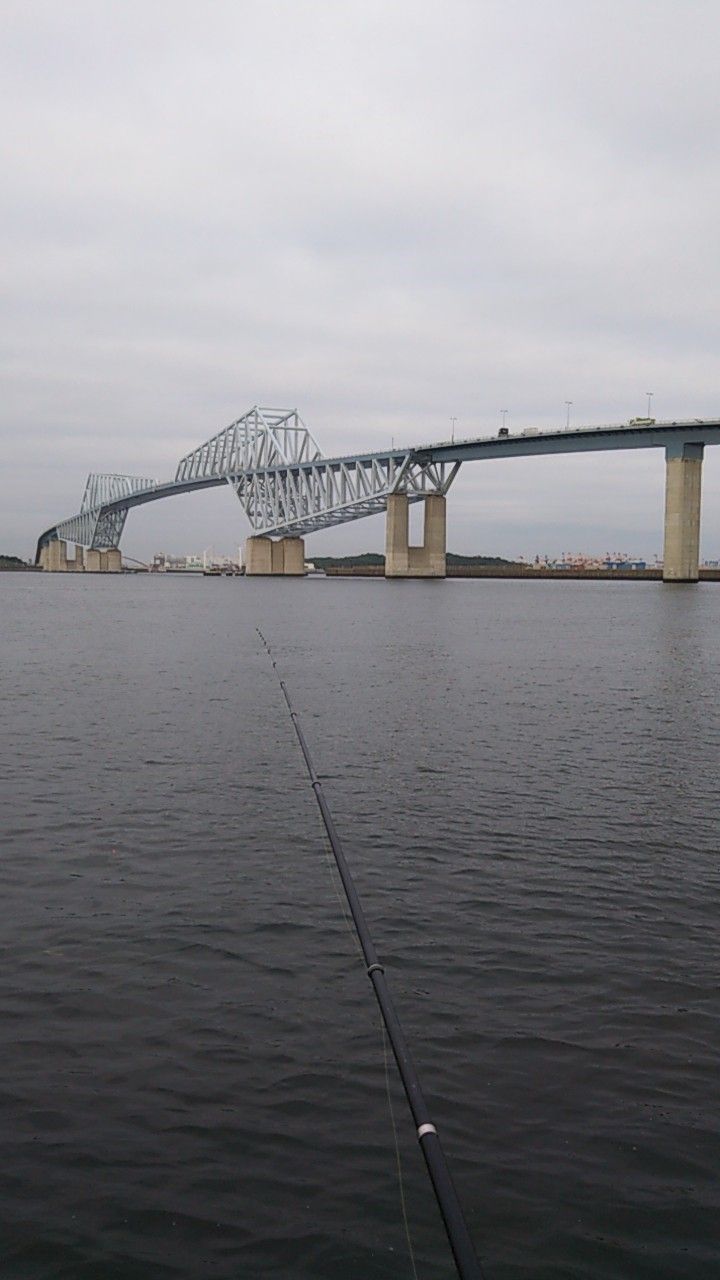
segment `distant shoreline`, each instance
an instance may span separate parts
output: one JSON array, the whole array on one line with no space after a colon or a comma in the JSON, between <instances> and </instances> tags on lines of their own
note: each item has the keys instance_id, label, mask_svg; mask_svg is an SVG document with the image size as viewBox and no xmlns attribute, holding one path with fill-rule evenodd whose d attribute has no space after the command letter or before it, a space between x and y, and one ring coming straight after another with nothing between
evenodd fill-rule
<instances>
[{"instance_id":1,"label":"distant shoreline","mask_svg":"<svg viewBox=\"0 0 720 1280\"><path fill-rule=\"evenodd\" d=\"M582 569L536 568L518 565L494 566L467 566L448 564L446 578L488 578L526 580L595 580L662 581L662 569L656 568L638 570L626 569ZM329 566L325 568L325 576L384 577L384 567L380 565L346 566ZM720 569L710 568L700 568L699 581L720 582Z\"/></svg>"},{"instance_id":2,"label":"distant shoreline","mask_svg":"<svg viewBox=\"0 0 720 1280\"><path fill-rule=\"evenodd\" d=\"M445 578L471 578L527 580L575 580L662 581L662 569L657 567L641 569L574 568L538 567L510 562L479 563L455 563L448 561ZM382 557L369 556L360 563L353 563L351 558L333 563L324 558L324 562L315 561L320 574L330 577L362 577L385 578L384 561ZM42 572L41 567L21 561L13 557L0 557L0 572ZM720 568L700 567L699 582L720 582ZM202 571L166 571L179 576L203 576ZM145 570L124 568L123 573L148 572Z\"/></svg>"}]
</instances>

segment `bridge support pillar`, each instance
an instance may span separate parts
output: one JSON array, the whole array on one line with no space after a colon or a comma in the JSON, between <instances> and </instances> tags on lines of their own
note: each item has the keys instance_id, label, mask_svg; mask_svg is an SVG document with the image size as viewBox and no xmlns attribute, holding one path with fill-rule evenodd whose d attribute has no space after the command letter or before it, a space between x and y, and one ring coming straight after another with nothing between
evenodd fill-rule
<instances>
[{"instance_id":1,"label":"bridge support pillar","mask_svg":"<svg viewBox=\"0 0 720 1280\"><path fill-rule=\"evenodd\" d=\"M424 501L424 544L419 547L409 545L409 500L406 494L393 494L388 498L386 532L385 577L390 578L413 578L446 577L446 498L439 494L429 494Z\"/></svg>"},{"instance_id":2,"label":"bridge support pillar","mask_svg":"<svg viewBox=\"0 0 720 1280\"><path fill-rule=\"evenodd\" d=\"M699 559L702 467L704 446L700 443L670 446L666 450L666 485L663 578L663 582L697 582L699 578Z\"/></svg>"},{"instance_id":3,"label":"bridge support pillar","mask_svg":"<svg viewBox=\"0 0 720 1280\"><path fill-rule=\"evenodd\" d=\"M119 548L109 548L106 554L107 558L106 564L108 572L115 573L120 573L122 570L122 556Z\"/></svg>"},{"instance_id":4,"label":"bridge support pillar","mask_svg":"<svg viewBox=\"0 0 720 1280\"><path fill-rule=\"evenodd\" d=\"M101 554L99 550L92 548L87 548L85 555L85 568L87 572L101 572Z\"/></svg>"},{"instance_id":5,"label":"bridge support pillar","mask_svg":"<svg viewBox=\"0 0 720 1280\"><path fill-rule=\"evenodd\" d=\"M67 572L68 567L67 556L67 546L66 542L60 539L54 539L46 545L46 555L44 567L46 571L53 572Z\"/></svg>"},{"instance_id":6,"label":"bridge support pillar","mask_svg":"<svg viewBox=\"0 0 720 1280\"><path fill-rule=\"evenodd\" d=\"M247 539L245 544L244 559L246 576L303 576L305 572L305 562L304 539L296 537L288 537L275 540L262 536L255 536Z\"/></svg>"},{"instance_id":7,"label":"bridge support pillar","mask_svg":"<svg viewBox=\"0 0 720 1280\"><path fill-rule=\"evenodd\" d=\"M247 576L254 576L273 574L272 539L264 537L250 537L245 541L244 554L245 571Z\"/></svg>"},{"instance_id":8,"label":"bridge support pillar","mask_svg":"<svg viewBox=\"0 0 720 1280\"><path fill-rule=\"evenodd\" d=\"M85 554L83 545L75 544L75 550L74 569L76 572L80 572L84 571L84 556Z\"/></svg>"},{"instance_id":9,"label":"bridge support pillar","mask_svg":"<svg viewBox=\"0 0 720 1280\"><path fill-rule=\"evenodd\" d=\"M305 552L304 539L297 537L286 537L281 540L283 552L283 566L282 573L286 576L305 576Z\"/></svg>"}]
</instances>

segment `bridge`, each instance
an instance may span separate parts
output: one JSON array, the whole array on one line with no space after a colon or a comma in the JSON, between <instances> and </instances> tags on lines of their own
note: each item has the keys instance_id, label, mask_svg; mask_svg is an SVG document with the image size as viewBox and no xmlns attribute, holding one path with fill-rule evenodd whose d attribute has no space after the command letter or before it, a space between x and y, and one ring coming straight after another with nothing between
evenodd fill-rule
<instances>
[{"instance_id":1,"label":"bridge","mask_svg":"<svg viewBox=\"0 0 720 1280\"><path fill-rule=\"evenodd\" d=\"M624 424L544 430L528 428L514 435L503 429L495 435L338 457L325 457L297 411L255 407L181 459L173 480L163 481L120 474L94 473L88 477L79 512L44 531L37 542L36 563L48 571L120 571L120 540L131 508L202 488L231 485L252 528L245 547L246 574L296 576L304 573L304 537L312 532L386 511L386 577L444 577L446 554L446 495L462 463L502 458L624 449L663 448L666 460L664 580L672 583L698 581L702 464L705 445L720 444L720 420L658 421L638 418ZM422 546L409 545L409 505L424 502L424 536ZM67 557L68 544L75 544L74 560Z\"/></svg>"}]
</instances>

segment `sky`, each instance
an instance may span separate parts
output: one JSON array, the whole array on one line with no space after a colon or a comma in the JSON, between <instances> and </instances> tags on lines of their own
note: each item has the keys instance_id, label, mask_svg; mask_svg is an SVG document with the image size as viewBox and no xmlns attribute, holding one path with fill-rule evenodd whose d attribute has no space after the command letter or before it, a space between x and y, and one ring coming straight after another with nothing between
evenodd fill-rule
<instances>
[{"instance_id":1,"label":"sky","mask_svg":"<svg viewBox=\"0 0 720 1280\"><path fill-rule=\"evenodd\" d=\"M458 437L495 432L505 408L510 429L563 423L569 399L573 423L610 423L646 413L648 390L658 419L720 415L719 98L720 10L713 0L341 0L0 0L1 254L0 552L31 557L40 531L77 511L89 470L172 478L179 458L255 404L297 408L328 456L448 437L453 416ZM662 551L664 462L661 450L465 464L448 499L448 546L456 552L502 555L618 550L649 557ZM143 560L159 549L233 551L250 530L233 492L218 489L144 507L129 514L122 550ZM308 555L383 549L384 519L380 516L308 537ZM706 450L701 554L720 558L720 448Z\"/></svg>"}]
</instances>

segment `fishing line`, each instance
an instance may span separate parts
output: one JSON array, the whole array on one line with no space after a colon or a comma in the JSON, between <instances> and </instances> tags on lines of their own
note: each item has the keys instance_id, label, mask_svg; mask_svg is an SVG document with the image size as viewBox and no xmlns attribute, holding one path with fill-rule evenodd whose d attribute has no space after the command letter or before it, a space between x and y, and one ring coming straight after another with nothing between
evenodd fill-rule
<instances>
[{"instance_id":1,"label":"fishing line","mask_svg":"<svg viewBox=\"0 0 720 1280\"><path fill-rule=\"evenodd\" d=\"M353 927L352 920L346 900L341 892L335 863L332 857L331 847L326 837L323 841L323 848L329 877L339 908L342 917L352 943L352 949L362 957L362 952L357 935Z\"/></svg>"},{"instance_id":2,"label":"fishing line","mask_svg":"<svg viewBox=\"0 0 720 1280\"><path fill-rule=\"evenodd\" d=\"M412 1115L421 1149L443 1221L460 1280L482 1280L482 1271L467 1227L436 1128L432 1122L419 1080L389 989L344 852L341 840L329 808L298 717L293 707L285 682L280 676L270 646L260 630L256 629L278 678L280 686L304 759L307 771L354 923L366 967L390 1042Z\"/></svg>"},{"instance_id":3,"label":"fishing line","mask_svg":"<svg viewBox=\"0 0 720 1280\"><path fill-rule=\"evenodd\" d=\"M407 1211L402 1163L397 1127L392 1099L387 1048L387 1032L381 1015L380 1022L384 1080L393 1138L401 1213L413 1278L419 1280ZM327 835L323 832L322 846L330 882L338 905L339 911L350 938L353 951L357 951L362 960L362 950L351 917L346 900L341 892L337 868L331 854L331 848Z\"/></svg>"},{"instance_id":4,"label":"fishing line","mask_svg":"<svg viewBox=\"0 0 720 1280\"><path fill-rule=\"evenodd\" d=\"M392 1100L387 1051L387 1035L384 1022L381 1015L380 1022L382 1039L385 1085L393 1135L401 1210L409 1254L414 1280L419 1280L412 1241L406 1204L401 1156L397 1128Z\"/></svg>"},{"instance_id":5,"label":"fishing line","mask_svg":"<svg viewBox=\"0 0 720 1280\"><path fill-rule=\"evenodd\" d=\"M387 1035L382 1017L380 1017L380 1026L385 1087L394 1145L399 1198L404 1229L413 1276L413 1280L419 1280L412 1241L406 1203L402 1163L391 1091L387 1050ZM357 951L362 960L362 950L354 928L346 900L341 892L337 868L331 854L331 848L327 835L323 832L322 846L330 882L338 905L339 911L350 938L353 951Z\"/></svg>"}]
</instances>

